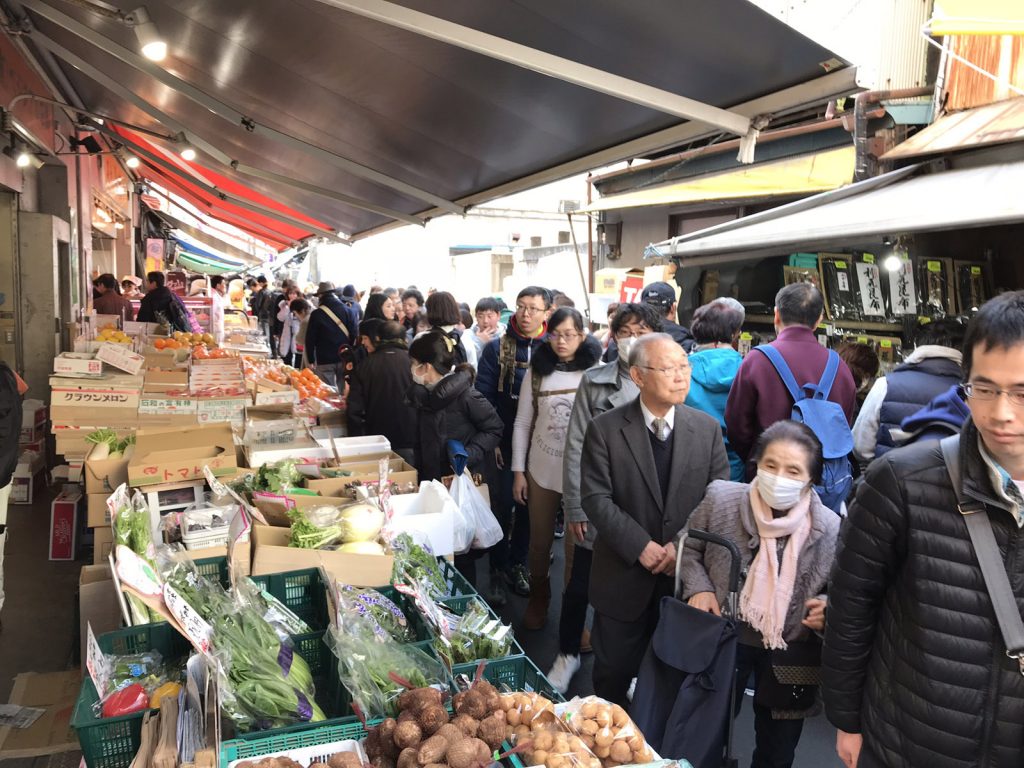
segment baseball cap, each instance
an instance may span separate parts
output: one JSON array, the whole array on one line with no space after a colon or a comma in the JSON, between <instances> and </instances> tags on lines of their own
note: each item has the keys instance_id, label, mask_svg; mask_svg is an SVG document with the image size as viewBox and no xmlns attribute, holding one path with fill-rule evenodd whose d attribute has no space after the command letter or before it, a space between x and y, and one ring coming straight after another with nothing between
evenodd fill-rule
<instances>
[{"instance_id":1,"label":"baseball cap","mask_svg":"<svg viewBox=\"0 0 1024 768\"><path fill-rule=\"evenodd\" d=\"M659 281L650 284L644 287L641 293L641 302L667 308L677 301L675 289L671 285L666 282Z\"/></svg>"}]
</instances>

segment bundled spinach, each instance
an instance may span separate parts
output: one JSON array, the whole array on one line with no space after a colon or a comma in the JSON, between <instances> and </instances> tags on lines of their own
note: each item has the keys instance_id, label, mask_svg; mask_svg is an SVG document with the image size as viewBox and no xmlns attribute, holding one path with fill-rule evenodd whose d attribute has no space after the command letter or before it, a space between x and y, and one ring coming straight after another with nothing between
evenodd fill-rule
<instances>
[{"instance_id":1,"label":"bundled spinach","mask_svg":"<svg viewBox=\"0 0 1024 768\"><path fill-rule=\"evenodd\" d=\"M441 571L437 558L421 546L415 543L409 534L401 533L393 538L391 544L394 556L393 582L408 584L419 582L423 583L432 598L440 598L448 595L449 587Z\"/></svg>"}]
</instances>

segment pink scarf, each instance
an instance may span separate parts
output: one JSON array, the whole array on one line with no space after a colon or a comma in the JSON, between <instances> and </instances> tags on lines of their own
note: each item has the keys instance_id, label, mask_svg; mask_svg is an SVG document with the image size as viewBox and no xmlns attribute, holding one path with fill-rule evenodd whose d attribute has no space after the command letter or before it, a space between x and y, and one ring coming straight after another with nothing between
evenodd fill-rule
<instances>
[{"instance_id":1,"label":"pink scarf","mask_svg":"<svg viewBox=\"0 0 1024 768\"><path fill-rule=\"evenodd\" d=\"M758 551L751 564L740 597L740 616L762 634L764 647L772 649L783 649L787 647L782 635L796 577L799 555L810 532L812 518L809 512L811 493L805 493L799 502L782 517L774 518L772 510L763 500L758 490L757 478L750 485L750 498L753 515L761 542ZM776 539L788 536L780 566Z\"/></svg>"}]
</instances>

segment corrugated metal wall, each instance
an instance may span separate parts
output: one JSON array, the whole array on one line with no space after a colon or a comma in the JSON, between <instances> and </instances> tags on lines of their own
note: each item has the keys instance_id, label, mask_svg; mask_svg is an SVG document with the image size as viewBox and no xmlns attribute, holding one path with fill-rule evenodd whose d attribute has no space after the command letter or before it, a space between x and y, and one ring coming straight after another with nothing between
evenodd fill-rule
<instances>
[{"instance_id":1,"label":"corrugated metal wall","mask_svg":"<svg viewBox=\"0 0 1024 768\"><path fill-rule=\"evenodd\" d=\"M947 100L945 106L946 111L955 111L1004 100L1019 96L1006 86L1005 81L1018 88L1024 89L1024 36L950 36L945 42L952 53L967 60L1004 81L1000 83L975 71L952 56L947 56L947 71L945 85Z\"/></svg>"},{"instance_id":2,"label":"corrugated metal wall","mask_svg":"<svg viewBox=\"0 0 1024 768\"><path fill-rule=\"evenodd\" d=\"M914 87L926 84L927 45L919 32L932 13L932 0L750 0L756 5L858 66L858 84L867 89L890 89Z\"/></svg>"}]
</instances>

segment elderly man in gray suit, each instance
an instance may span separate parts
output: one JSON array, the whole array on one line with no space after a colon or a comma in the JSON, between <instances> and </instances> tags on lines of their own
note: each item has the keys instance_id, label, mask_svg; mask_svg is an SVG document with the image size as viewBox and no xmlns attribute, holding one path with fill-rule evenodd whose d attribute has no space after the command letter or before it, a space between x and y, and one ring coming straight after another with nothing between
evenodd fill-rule
<instances>
[{"instance_id":1,"label":"elderly man in gray suit","mask_svg":"<svg viewBox=\"0 0 1024 768\"><path fill-rule=\"evenodd\" d=\"M635 677L658 620L660 598L672 594L677 537L713 479L729 479L729 465L718 421L683 404L689 391L690 369L686 353L668 334L654 333L638 338L630 351L630 375L640 391L639 398L596 417L587 430L582 456L581 495L583 509L597 532L590 583L590 600L595 610L592 641L595 656L593 679L595 694L625 706L631 679Z\"/></svg>"}]
</instances>

